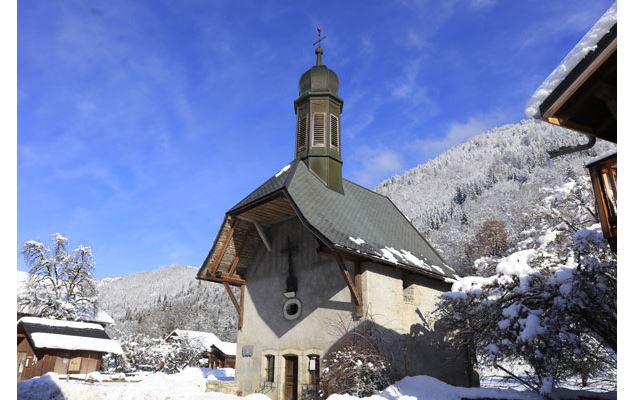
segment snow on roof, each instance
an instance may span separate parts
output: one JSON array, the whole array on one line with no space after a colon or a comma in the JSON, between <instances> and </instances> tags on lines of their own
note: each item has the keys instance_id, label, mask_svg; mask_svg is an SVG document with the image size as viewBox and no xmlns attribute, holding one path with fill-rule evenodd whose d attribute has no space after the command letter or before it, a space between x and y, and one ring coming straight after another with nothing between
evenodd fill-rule
<instances>
[{"instance_id":1,"label":"snow on roof","mask_svg":"<svg viewBox=\"0 0 635 400\"><path fill-rule=\"evenodd\" d=\"M535 92L529 101L526 107L525 112L527 116L535 118L540 118L540 106L547 98L588 53L596 49L598 43L610 30L617 22L617 14L616 3L614 3L568 54L552 72Z\"/></svg>"},{"instance_id":2,"label":"snow on roof","mask_svg":"<svg viewBox=\"0 0 635 400\"><path fill-rule=\"evenodd\" d=\"M291 165L292 164L288 164L282 168L279 172L275 174L276 179L277 178L279 177L287 171L288 171Z\"/></svg>"},{"instance_id":3,"label":"snow on roof","mask_svg":"<svg viewBox=\"0 0 635 400\"><path fill-rule=\"evenodd\" d=\"M167 339L174 335L187 338L192 344L197 344L201 346L202 350L208 350L213 345L225 354L228 355L236 355L236 343L221 341L215 334L208 332L175 329L173 332L168 335Z\"/></svg>"},{"instance_id":4,"label":"snow on roof","mask_svg":"<svg viewBox=\"0 0 635 400\"><path fill-rule=\"evenodd\" d=\"M587 167L595 163L603 160L617 154L617 149L614 149L610 150L600 154L586 162L585 167Z\"/></svg>"},{"instance_id":5,"label":"snow on roof","mask_svg":"<svg viewBox=\"0 0 635 400\"><path fill-rule=\"evenodd\" d=\"M35 332L30 335L34 346L38 348L58 349L69 350L80 350L102 352L109 353L122 354L123 352L121 347L117 341L111 339L107 339L57 334L53 333Z\"/></svg>"},{"instance_id":6,"label":"snow on roof","mask_svg":"<svg viewBox=\"0 0 635 400\"><path fill-rule=\"evenodd\" d=\"M46 326L63 327L81 329L104 330L103 326L97 323L86 322L72 321L51 319L47 318L35 317L23 317L18 320L17 323L25 323L41 325Z\"/></svg>"},{"instance_id":7,"label":"snow on roof","mask_svg":"<svg viewBox=\"0 0 635 400\"><path fill-rule=\"evenodd\" d=\"M22 324L25 332L31 340L34 347L39 348L94 351L121 354L122 350L118 342L109 338L104 329L104 327L97 323L60 320L36 317L24 317L17 321L18 325Z\"/></svg>"}]
</instances>

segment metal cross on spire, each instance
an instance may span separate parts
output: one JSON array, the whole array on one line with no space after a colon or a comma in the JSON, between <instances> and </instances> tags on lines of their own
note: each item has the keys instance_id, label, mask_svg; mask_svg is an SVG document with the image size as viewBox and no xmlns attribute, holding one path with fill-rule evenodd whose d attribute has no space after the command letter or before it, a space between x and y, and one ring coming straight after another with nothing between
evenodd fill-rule
<instances>
[{"instance_id":1,"label":"metal cross on spire","mask_svg":"<svg viewBox=\"0 0 635 400\"><path fill-rule=\"evenodd\" d=\"M318 40L314 43L312 44L319 46L315 49L316 57L316 65L322 65L322 58L323 50L321 47L321 42L327 37L321 35L322 30L318 24L317 26Z\"/></svg>"},{"instance_id":2,"label":"metal cross on spire","mask_svg":"<svg viewBox=\"0 0 635 400\"><path fill-rule=\"evenodd\" d=\"M326 38L326 34L323 38L321 35L322 30L320 26L318 24L316 27L318 35L318 39L314 44L313 42L314 47L316 45L319 47L321 47L321 41L325 39Z\"/></svg>"}]
</instances>

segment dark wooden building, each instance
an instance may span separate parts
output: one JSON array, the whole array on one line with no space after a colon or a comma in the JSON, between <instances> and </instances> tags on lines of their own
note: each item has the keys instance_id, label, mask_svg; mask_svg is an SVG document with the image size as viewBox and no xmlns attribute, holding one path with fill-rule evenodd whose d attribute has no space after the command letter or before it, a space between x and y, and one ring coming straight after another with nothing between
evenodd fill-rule
<instances>
[{"instance_id":1,"label":"dark wooden building","mask_svg":"<svg viewBox=\"0 0 635 400\"><path fill-rule=\"evenodd\" d=\"M24 317L17 321L17 379L22 380L42 375L48 372L54 372L60 374L86 374L100 369L102 356L107 353L121 354L122 350L118 342L110 338L101 325L94 323L55 320L51 319L34 317Z\"/></svg>"},{"instance_id":2,"label":"dark wooden building","mask_svg":"<svg viewBox=\"0 0 635 400\"><path fill-rule=\"evenodd\" d=\"M617 11L615 3L596 23L547 78L534 94L525 112L530 116L587 135L588 141L577 146L564 147L548 153L554 157L591 148L598 138L617 144ZM600 155L586 164L591 176L598 218L601 224L603 233L613 251L617 251L617 150Z\"/></svg>"}]
</instances>

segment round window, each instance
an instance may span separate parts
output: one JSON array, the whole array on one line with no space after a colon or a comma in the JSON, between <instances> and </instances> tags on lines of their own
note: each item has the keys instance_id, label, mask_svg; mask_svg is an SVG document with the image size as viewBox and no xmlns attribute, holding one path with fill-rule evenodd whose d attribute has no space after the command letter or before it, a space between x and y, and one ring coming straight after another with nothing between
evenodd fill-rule
<instances>
[{"instance_id":1,"label":"round window","mask_svg":"<svg viewBox=\"0 0 635 400\"><path fill-rule=\"evenodd\" d=\"M289 320L293 320L298 318L301 312L301 302L296 298L286 300L283 306L283 312L285 319Z\"/></svg>"}]
</instances>

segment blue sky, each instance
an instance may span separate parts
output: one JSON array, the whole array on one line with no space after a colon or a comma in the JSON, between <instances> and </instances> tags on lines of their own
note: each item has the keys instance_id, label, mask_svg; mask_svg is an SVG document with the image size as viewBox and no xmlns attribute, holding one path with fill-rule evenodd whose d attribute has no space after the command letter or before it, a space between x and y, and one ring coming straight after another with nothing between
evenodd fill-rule
<instances>
[{"instance_id":1,"label":"blue sky","mask_svg":"<svg viewBox=\"0 0 635 400\"><path fill-rule=\"evenodd\" d=\"M612 3L604 0L528 1L469 0L340 2L336 1L58 1L32 0L18 2L18 254L23 242L30 239L49 241L52 232L63 232L74 246L82 242L93 247L99 277L125 274L171 264L201 265L211 245L225 211L293 158L295 116L293 110L299 76L314 63L315 24L320 24L326 34L324 62L340 76L340 94L345 103L342 118L342 139L345 177L372 188L391 175L399 174L492 127L522 119L524 106L532 92ZM18 255L18 267L25 269L24 260Z\"/></svg>"}]
</instances>

